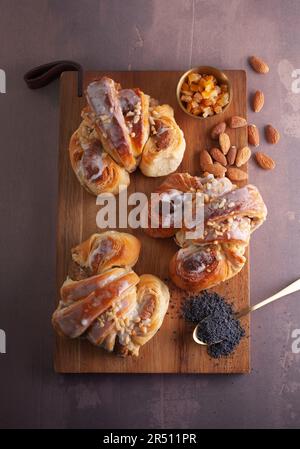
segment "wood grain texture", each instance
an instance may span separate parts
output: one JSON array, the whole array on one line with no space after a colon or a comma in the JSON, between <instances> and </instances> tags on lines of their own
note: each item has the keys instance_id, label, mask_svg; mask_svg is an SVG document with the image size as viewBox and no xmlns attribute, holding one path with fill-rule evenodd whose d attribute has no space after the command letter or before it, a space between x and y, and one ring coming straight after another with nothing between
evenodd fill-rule
<instances>
[{"instance_id":1,"label":"wood grain texture","mask_svg":"<svg viewBox=\"0 0 300 449\"><path fill-rule=\"evenodd\" d=\"M232 356L218 360L209 358L204 347L200 347L194 343L191 336L192 326L180 317L180 296L177 290L173 290L170 306L162 327L155 337L142 348L139 358L119 358L93 346L85 341L64 339L57 336L54 361L56 371L65 373L104 372L145 373L248 373L250 368L249 355L249 338L245 338ZM96 225L96 215L99 208L96 204L96 198L88 193L81 187L70 166L68 151L69 138L80 122L80 112L85 103L85 98L77 98L77 75L72 72L66 72L61 76L60 91L60 130L59 153L59 189L57 247L57 293L67 274L71 248L88 237L91 233L99 231ZM240 115L246 117L246 73L241 70L230 70L226 72L233 84L233 100L227 111L222 116L217 116L201 121L189 117L181 111L176 101L175 91L177 82L181 72L86 72L84 80L85 86L95 77L105 74L121 83L123 87L139 87L162 103L166 102L174 108L177 122L184 131L187 147L184 159L178 171L199 175L199 150L211 147L209 131L214 124L233 115ZM138 274L151 273L165 279L168 275L168 264L177 247L172 239L163 240L152 239L139 230L126 230L133 233L142 241L142 251L135 270ZM246 307L249 303L249 262L237 276L214 289L232 301L237 310ZM150 193L162 182L162 178L146 178L138 171L131 175L131 183L128 193L135 191ZM246 128L228 131L232 143L238 147L245 146L247 142ZM241 320L248 334L249 326L249 316Z\"/></svg>"}]
</instances>

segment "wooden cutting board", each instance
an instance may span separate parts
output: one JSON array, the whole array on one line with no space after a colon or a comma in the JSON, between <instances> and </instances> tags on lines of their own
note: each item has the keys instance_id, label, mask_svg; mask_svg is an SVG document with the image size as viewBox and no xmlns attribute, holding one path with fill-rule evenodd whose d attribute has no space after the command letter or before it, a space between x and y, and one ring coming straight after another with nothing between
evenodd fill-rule
<instances>
[{"instance_id":1,"label":"wooden cutting board","mask_svg":"<svg viewBox=\"0 0 300 449\"><path fill-rule=\"evenodd\" d=\"M181 297L178 290L172 290L170 306L160 331L141 349L139 358L120 358L90 344L83 340L69 340L56 336L56 344L54 362L56 371L64 373L104 372L109 373L246 373L250 370L249 355L249 338L244 338L233 355L218 360L209 358L205 348L194 343L192 339L192 326L180 317ZM73 72L66 72L61 76L60 87L60 115L58 219L57 242L57 301L59 297L59 290L67 274L71 248L99 230L96 225L96 215L99 208L96 204L96 198L88 193L81 187L70 166L68 148L70 136L80 123L80 113L86 99L77 97L77 74ZM233 100L226 113L202 121L194 119L183 113L177 104L175 90L181 72L160 72L156 71L134 72L86 72L84 78L84 87L93 79L104 74L121 83L123 87L139 87L145 92L163 103L168 103L174 108L176 121L184 132L187 146L183 162L177 171L199 175L199 150L211 146L209 131L213 125L233 115L246 116L246 72L239 70L226 71L233 84ZM131 231L140 239L142 244L142 251L138 262L134 269L138 274L149 273L156 275L163 279L167 278L169 261L177 249L172 239L151 239L140 230ZM241 309L249 305L249 262L236 277L214 289L233 302L236 309ZM138 171L131 175L130 193L134 191L145 192L148 196L162 182L164 178L146 178ZM246 127L236 130L228 130L232 143L239 147L247 145ZM241 319L248 336L249 328L249 317Z\"/></svg>"}]
</instances>

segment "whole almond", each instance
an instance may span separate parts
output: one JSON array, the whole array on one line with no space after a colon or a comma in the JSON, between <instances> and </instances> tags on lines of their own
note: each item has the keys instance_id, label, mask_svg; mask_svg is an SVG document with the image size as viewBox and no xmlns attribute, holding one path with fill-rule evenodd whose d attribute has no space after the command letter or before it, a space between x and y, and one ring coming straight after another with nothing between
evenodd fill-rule
<instances>
[{"instance_id":1,"label":"whole almond","mask_svg":"<svg viewBox=\"0 0 300 449\"><path fill-rule=\"evenodd\" d=\"M207 166L209 166L213 164L213 161L210 155L207 150L202 150L200 153L200 169L201 167L202 171L206 171L207 170Z\"/></svg>"},{"instance_id":2,"label":"whole almond","mask_svg":"<svg viewBox=\"0 0 300 449\"><path fill-rule=\"evenodd\" d=\"M259 132L257 127L256 126L252 124L248 125L248 143L256 147L259 146L259 140L260 142L259 136Z\"/></svg>"},{"instance_id":3,"label":"whole almond","mask_svg":"<svg viewBox=\"0 0 300 449\"><path fill-rule=\"evenodd\" d=\"M226 158L227 156L227 161L228 165L234 165L236 159L237 151L237 147L232 145L228 152Z\"/></svg>"},{"instance_id":4,"label":"whole almond","mask_svg":"<svg viewBox=\"0 0 300 449\"><path fill-rule=\"evenodd\" d=\"M258 91L255 92L253 97L252 106L254 112L260 112L264 105L264 96L263 92L258 90Z\"/></svg>"},{"instance_id":5,"label":"whole almond","mask_svg":"<svg viewBox=\"0 0 300 449\"><path fill-rule=\"evenodd\" d=\"M206 171L207 171L211 174L212 174L216 177L224 177L227 169L224 166L217 162L214 162L214 163L208 166L207 167Z\"/></svg>"},{"instance_id":6,"label":"whole almond","mask_svg":"<svg viewBox=\"0 0 300 449\"><path fill-rule=\"evenodd\" d=\"M271 170L275 168L276 164L274 160L269 156L264 153L260 152L256 152L255 155L256 162L257 162L260 167L266 170Z\"/></svg>"},{"instance_id":7,"label":"whole almond","mask_svg":"<svg viewBox=\"0 0 300 449\"><path fill-rule=\"evenodd\" d=\"M243 165L250 159L251 155L251 151L249 147L246 146L238 150L235 163L237 167L241 167Z\"/></svg>"},{"instance_id":8,"label":"whole almond","mask_svg":"<svg viewBox=\"0 0 300 449\"><path fill-rule=\"evenodd\" d=\"M211 137L213 140L217 140L220 134L225 132L226 128L226 123L224 122L220 122L212 128L211 133Z\"/></svg>"},{"instance_id":9,"label":"whole almond","mask_svg":"<svg viewBox=\"0 0 300 449\"><path fill-rule=\"evenodd\" d=\"M248 174L240 169L235 167L228 167L226 174L227 177L232 181L243 181L248 179Z\"/></svg>"},{"instance_id":10,"label":"whole almond","mask_svg":"<svg viewBox=\"0 0 300 449\"><path fill-rule=\"evenodd\" d=\"M247 125L247 121L245 118L238 116L233 116L229 119L228 123L229 127L235 129L233 128L238 128L243 127Z\"/></svg>"},{"instance_id":11,"label":"whole almond","mask_svg":"<svg viewBox=\"0 0 300 449\"><path fill-rule=\"evenodd\" d=\"M231 145L229 135L224 132L219 135L219 143L222 151L225 155L227 154L229 150Z\"/></svg>"},{"instance_id":12,"label":"whole almond","mask_svg":"<svg viewBox=\"0 0 300 449\"><path fill-rule=\"evenodd\" d=\"M252 56L249 58L249 62L251 66L256 72L261 74L265 74L269 72L269 67L266 62L262 59L258 57L254 56Z\"/></svg>"},{"instance_id":13,"label":"whole almond","mask_svg":"<svg viewBox=\"0 0 300 449\"><path fill-rule=\"evenodd\" d=\"M210 154L215 161L220 163L221 165L226 166L227 164L227 160L225 156L222 151L218 148L213 148L209 151L210 153Z\"/></svg>"},{"instance_id":14,"label":"whole almond","mask_svg":"<svg viewBox=\"0 0 300 449\"><path fill-rule=\"evenodd\" d=\"M265 127L265 136L268 143L273 144L277 144L280 139L280 134L276 128L275 128L270 124Z\"/></svg>"}]
</instances>

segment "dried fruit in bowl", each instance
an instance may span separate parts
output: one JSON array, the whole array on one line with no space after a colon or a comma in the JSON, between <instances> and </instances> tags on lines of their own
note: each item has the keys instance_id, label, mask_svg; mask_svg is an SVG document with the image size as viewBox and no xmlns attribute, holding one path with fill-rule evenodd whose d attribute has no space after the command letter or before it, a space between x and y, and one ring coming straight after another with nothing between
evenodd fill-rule
<instances>
[{"instance_id":1,"label":"dried fruit in bowl","mask_svg":"<svg viewBox=\"0 0 300 449\"><path fill-rule=\"evenodd\" d=\"M225 83L219 85L217 79L212 75L202 75L198 73L192 72L186 78L181 87L180 94L180 99L183 105L188 112L196 116L201 116L205 118L222 112L224 107L229 103L229 96L228 87Z\"/></svg>"}]
</instances>

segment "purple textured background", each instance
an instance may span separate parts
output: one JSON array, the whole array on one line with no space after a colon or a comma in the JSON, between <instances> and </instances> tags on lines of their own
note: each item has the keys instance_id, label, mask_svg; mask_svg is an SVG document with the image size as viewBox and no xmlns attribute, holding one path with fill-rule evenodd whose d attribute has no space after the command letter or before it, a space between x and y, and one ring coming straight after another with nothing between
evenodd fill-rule
<instances>
[{"instance_id":1,"label":"purple textured background","mask_svg":"<svg viewBox=\"0 0 300 449\"><path fill-rule=\"evenodd\" d=\"M300 216L299 174L300 166L300 96L291 92L291 70L300 67L300 2L296 0L209 0L129 0L125 1L33 0L0 0L0 30L1 56L0 67L7 73L7 95L0 95L1 139L0 165L1 271L0 327L6 331L8 354L0 356L0 427L102 427L106 428L167 427L300 427L300 355L291 352L291 331L300 327L300 293L254 314L252 320L252 374L243 376L159 375L55 375L52 366L53 335L49 318L52 311L55 292L55 236L57 192L58 83L39 91L29 91L22 80L23 73L34 65L57 59L73 59L81 62L86 69L129 69L186 69L192 66L204 64L225 68L245 68L248 72L249 93L259 87L266 93L265 109L259 114L249 113L249 119L262 129L263 125L270 122L280 129L282 137L276 148L266 144L263 138L261 148L276 159L277 166L274 172L264 172L250 162L251 181L260 187L269 209L268 221L253 237L251 245L251 300L254 304L300 276L300 254L299 250ZM271 68L268 76L260 76L248 69L247 58L252 53L266 58Z\"/></svg>"}]
</instances>

